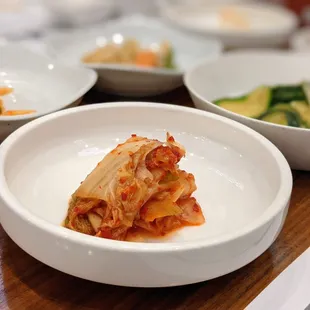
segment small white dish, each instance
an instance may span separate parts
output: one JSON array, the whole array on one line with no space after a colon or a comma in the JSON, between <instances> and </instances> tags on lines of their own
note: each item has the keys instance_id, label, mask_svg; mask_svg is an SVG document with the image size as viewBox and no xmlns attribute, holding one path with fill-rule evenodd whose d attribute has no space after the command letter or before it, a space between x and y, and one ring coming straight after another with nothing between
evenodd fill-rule
<instances>
[{"instance_id":1,"label":"small white dish","mask_svg":"<svg viewBox=\"0 0 310 310\"><path fill-rule=\"evenodd\" d=\"M69 109L40 118L22 127L5 140L0 147L0 217L2 226L8 234L22 249L45 264L69 274L94 281L115 285L145 287L158 287L182 285L211 279L231 272L249 263L265 251L274 241L281 229L287 213L292 186L292 176L287 162L278 149L262 136L247 127L225 118L199 110L163 104L125 102L121 103L108 103ZM194 173L198 190L194 193L203 210L206 220L204 225L184 228L167 239L147 243L115 241L77 233L61 226L66 214L70 196L93 167L114 147L133 133L163 140L168 129L187 150L187 157L180 162L180 167Z\"/></svg>"},{"instance_id":2,"label":"small white dish","mask_svg":"<svg viewBox=\"0 0 310 310\"><path fill-rule=\"evenodd\" d=\"M135 96L146 96L155 95L169 91L182 85L182 78L184 71L201 59L207 57L211 59L218 56L221 52L222 48L220 43L214 40L198 39L190 35L185 35L166 26L156 19L139 16L133 16L110 22L104 26L73 33L59 34L56 33L48 35L45 40L50 53L63 62L67 64L82 65L96 70L99 76L98 86L108 92L124 95ZM116 36L122 38L135 38L143 45L148 45L154 43L159 43L165 39L170 40L175 51L177 69L152 69L133 66L115 64L82 64L81 59L86 53L93 50L97 47L111 41Z\"/></svg>"},{"instance_id":3,"label":"small white dish","mask_svg":"<svg viewBox=\"0 0 310 310\"><path fill-rule=\"evenodd\" d=\"M306 81L310 81L310 56L305 54L263 50L251 50L249 51L238 51L229 53L212 62L205 61L188 71L184 79L185 84L188 89L196 107L205 110L236 120L248 126L262 134L277 146L285 156L293 169L310 170L310 144L306 142L310 140L310 129L290 127L273 124L250 118L231 112L211 102L221 98L233 97L247 93L261 85L297 84Z\"/></svg>"},{"instance_id":4,"label":"small white dish","mask_svg":"<svg viewBox=\"0 0 310 310\"><path fill-rule=\"evenodd\" d=\"M37 112L31 114L15 116L0 116L0 140L2 140L19 127L36 118L49 113L78 104L84 95L96 82L97 77L96 72L85 68L77 68L69 67L51 60L42 54L38 54L18 44L6 44L1 45L0 68L0 87L10 87L14 89L11 94L1 97L7 110L15 110L19 109L26 110L34 110Z\"/></svg>"},{"instance_id":5,"label":"small white dish","mask_svg":"<svg viewBox=\"0 0 310 310\"><path fill-rule=\"evenodd\" d=\"M282 7L266 3L260 3L249 1L242 1L234 3L210 3L202 1L197 1L193 3L176 1L169 6L162 6L160 11L163 18L173 24L183 29L209 37L217 38L223 43L226 48L242 48L265 47L275 47L283 45L288 41L289 37L298 26L298 20L294 13Z\"/></svg>"},{"instance_id":6,"label":"small white dish","mask_svg":"<svg viewBox=\"0 0 310 310\"><path fill-rule=\"evenodd\" d=\"M53 22L57 25L61 24L62 25L80 27L84 26L88 24L92 24L104 21L111 17L116 12L116 8L115 1L111 0L63 0L59 1L49 0L43 0L44 4L51 13L53 20Z\"/></svg>"},{"instance_id":7,"label":"small white dish","mask_svg":"<svg viewBox=\"0 0 310 310\"><path fill-rule=\"evenodd\" d=\"M0 21L0 36L7 38L12 38L19 39L31 36L31 35L44 32L51 24L51 15L49 11L44 6L40 1L23 1L1 0Z\"/></svg>"},{"instance_id":8,"label":"small white dish","mask_svg":"<svg viewBox=\"0 0 310 310\"><path fill-rule=\"evenodd\" d=\"M296 32L292 37L290 41L290 46L293 50L303 52L310 52L310 26L306 27L305 27Z\"/></svg>"}]
</instances>

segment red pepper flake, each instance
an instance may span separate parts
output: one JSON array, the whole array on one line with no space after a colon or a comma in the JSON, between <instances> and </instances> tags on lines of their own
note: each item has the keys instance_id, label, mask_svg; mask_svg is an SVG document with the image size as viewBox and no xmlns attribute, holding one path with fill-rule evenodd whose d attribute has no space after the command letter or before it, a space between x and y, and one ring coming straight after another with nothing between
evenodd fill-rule
<instances>
[{"instance_id":1,"label":"red pepper flake","mask_svg":"<svg viewBox=\"0 0 310 310\"><path fill-rule=\"evenodd\" d=\"M123 184L126 182L127 178L125 177L121 177L120 179L120 183Z\"/></svg>"},{"instance_id":2,"label":"red pepper flake","mask_svg":"<svg viewBox=\"0 0 310 310\"><path fill-rule=\"evenodd\" d=\"M113 237L111 231L107 229L103 229L100 231L100 235L99 236L103 238L109 239L113 239Z\"/></svg>"},{"instance_id":3,"label":"red pepper flake","mask_svg":"<svg viewBox=\"0 0 310 310\"><path fill-rule=\"evenodd\" d=\"M141 216L145 216L148 210L149 209L145 206L143 206L140 210L140 214Z\"/></svg>"},{"instance_id":4,"label":"red pepper flake","mask_svg":"<svg viewBox=\"0 0 310 310\"><path fill-rule=\"evenodd\" d=\"M152 169L160 167L161 168L169 170L173 170L175 168L175 164L179 161L178 160L177 156L173 153L173 151L170 147L164 146L159 146L146 156L146 166L148 169Z\"/></svg>"},{"instance_id":5,"label":"red pepper flake","mask_svg":"<svg viewBox=\"0 0 310 310\"><path fill-rule=\"evenodd\" d=\"M118 155L119 155L123 152L118 152L117 156Z\"/></svg>"},{"instance_id":6,"label":"red pepper flake","mask_svg":"<svg viewBox=\"0 0 310 310\"><path fill-rule=\"evenodd\" d=\"M137 135L136 134L132 134L131 137L137 137Z\"/></svg>"},{"instance_id":7,"label":"red pepper flake","mask_svg":"<svg viewBox=\"0 0 310 310\"><path fill-rule=\"evenodd\" d=\"M82 184L83 184L83 180L82 182L79 183Z\"/></svg>"},{"instance_id":8,"label":"red pepper flake","mask_svg":"<svg viewBox=\"0 0 310 310\"><path fill-rule=\"evenodd\" d=\"M121 195L122 200L125 201L127 200L128 194L126 192L122 192Z\"/></svg>"},{"instance_id":9,"label":"red pepper flake","mask_svg":"<svg viewBox=\"0 0 310 310\"><path fill-rule=\"evenodd\" d=\"M200 213L200 207L196 204L194 204L193 209L193 211L198 213L199 211Z\"/></svg>"},{"instance_id":10,"label":"red pepper flake","mask_svg":"<svg viewBox=\"0 0 310 310\"><path fill-rule=\"evenodd\" d=\"M126 187L122 193L121 192L121 197L123 201L126 201L128 199L128 195L131 198L135 193L137 189L138 188L134 185L133 185Z\"/></svg>"},{"instance_id":11,"label":"red pepper flake","mask_svg":"<svg viewBox=\"0 0 310 310\"><path fill-rule=\"evenodd\" d=\"M172 143L176 141L175 140L173 136L170 136L168 139L168 141Z\"/></svg>"},{"instance_id":12,"label":"red pepper flake","mask_svg":"<svg viewBox=\"0 0 310 310\"><path fill-rule=\"evenodd\" d=\"M174 148L175 149L172 149L173 154L174 154L177 158L178 163L181 159L182 157L182 155L178 150Z\"/></svg>"},{"instance_id":13,"label":"red pepper flake","mask_svg":"<svg viewBox=\"0 0 310 310\"><path fill-rule=\"evenodd\" d=\"M102 186L100 184L99 187L100 191L102 188Z\"/></svg>"}]
</instances>

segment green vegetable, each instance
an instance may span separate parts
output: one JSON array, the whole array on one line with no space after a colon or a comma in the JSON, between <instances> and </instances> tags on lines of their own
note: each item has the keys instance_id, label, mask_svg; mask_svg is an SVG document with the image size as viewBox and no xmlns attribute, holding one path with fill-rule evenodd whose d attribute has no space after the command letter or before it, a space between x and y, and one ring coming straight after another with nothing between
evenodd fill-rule
<instances>
[{"instance_id":1,"label":"green vegetable","mask_svg":"<svg viewBox=\"0 0 310 310\"><path fill-rule=\"evenodd\" d=\"M260 118L261 120L272 123L282 125L296 127L300 127L301 123L300 117L299 117L298 113L292 111L284 110L277 110L271 109L264 115Z\"/></svg>"},{"instance_id":2,"label":"green vegetable","mask_svg":"<svg viewBox=\"0 0 310 310\"><path fill-rule=\"evenodd\" d=\"M159 184L164 184L170 182L176 181L180 178L177 175L173 174L170 172L168 172L164 178L162 178L164 179L160 181Z\"/></svg>"},{"instance_id":3,"label":"green vegetable","mask_svg":"<svg viewBox=\"0 0 310 310\"><path fill-rule=\"evenodd\" d=\"M160 44L160 48L158 54L159 54L160 62L162 67L170 69L174 69L176 67L174 61L174 51L170 43L170 42L165 40Z\"/></svg>"},{"instance_id":4,"label":"green vegetable","mask_svg":"<svg viewBox=\"0 0 310 310\"><path fill-rule=\"evenodd\" d=\"M272 95L271 105L274 105L280 103L289 103L292 101L305 101L306 97L302 86L300 85L295 85L293 86L277 86L272 88L272 92L271 97Z\"/></svg>"},{"instance_id":5,"label":"green vegetable","mask_svg":"<svg viewBox=\"0 0 310 310\"><path fill-rule=\"evenodd\" d=\"M168 51L167 52L164 62L164 67L170 69L174 69L176 67L174 63L174 52L172 48L170 47Z\"/></svg>"},{"instance_id":6,"label":"green vegetable","mask_svg":"<svg viewBox=\"0 0 310 310\"><path fill-rule=\"evenodd\" d=\"M284 111L282 110L294 112L296 113L296 110L289 104L291 103L279 103L272 107L272 110L277 110Z\"/></svg>"},{"instance_id":7,"label":"green vegetable","mask_svg":"<svg viewBox=\"0 0 310 310\"><path fill-rule=\"evenodd\" d=\"M304 101L294 101L290 103L291 107L299 113L300 117L301 118L305 128L310 128L310 106Z\"/></svg>"},{"instance_id":8,"label":"green vegetable","mask_svg":"<svg viewBox=\"0 0 310 310\"><path fill-rule=\"evenodd\" d=\"M306 102L309 106L310 104L310 83L308 82L304 82L303 84L302 82L302 86L305 96Z\"/></svg>"},{"instance_id":9,"label":"green vegetable","mask_svg":"<svg viewBox=\"0 0 310 310\"><path fill-rule=\"evenodd\" d=\"M271 99L271 91L269 87L265 86L261 86L252 91L248 96L244 97L217 100L215 103L223 108L235 113L254 118L258 118L267 111L269 107Z\"/></svg>"},{"instance_id":10,"label":"green vegetable","mask_svg":"<svg viewBox=\"0 0 310 310\"><path fill-rule=\"evenodd\" d=\"M262 86L257 88L247 95L236 98L226 98L215 101L216 104L232 112L249 117L258 119L277 124L295 127L310 128L310 82L304 82L299 85L280 85L272 87Z\"/></svg>"}]
</instances>

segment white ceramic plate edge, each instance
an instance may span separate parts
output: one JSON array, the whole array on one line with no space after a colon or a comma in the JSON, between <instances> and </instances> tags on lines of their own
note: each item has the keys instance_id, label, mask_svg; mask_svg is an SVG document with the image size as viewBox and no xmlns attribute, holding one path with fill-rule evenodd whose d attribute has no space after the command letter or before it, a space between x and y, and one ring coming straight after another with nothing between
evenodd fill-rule
<instances>
[{"instance_id":1,"label":"white ceramic plate edge","mask_svg":"<svg viewBox=\"0 0 310 310\"><path fill-rule=\"evenodd\" d=\"M75 70L79 70L81 75L84 75L88 77L88 79L84 86L80 88L78 92L72 95L72 97L67 103L62 105L62 107L58 108L54 108L44 112L25 115L13 116L0 116L0 121L9 121L30 120L51 113L64 109L71 106L75 103L82 97L95 85L98 78L98 74L93 70L89 68L79 67L74 67ZM51 63L56 65L69 71L71 67L60 62L59 61L50 59L47 55L36 52L18 43L8 43L1 46L4 50L7 47L15 47L19 49L21 53L26 53L31 54L36 57L46 60L46 63L49 64Z\"/></svg>"}]
</instances>

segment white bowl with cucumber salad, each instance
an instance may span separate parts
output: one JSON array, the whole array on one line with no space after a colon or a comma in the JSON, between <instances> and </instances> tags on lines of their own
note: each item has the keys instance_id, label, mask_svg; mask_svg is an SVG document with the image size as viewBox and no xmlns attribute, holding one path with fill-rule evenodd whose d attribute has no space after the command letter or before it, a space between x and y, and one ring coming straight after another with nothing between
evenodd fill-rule
<instances>
[{"instance_id":1,"label":"white bowl with cucumber salad","mask_svg":"<svg viewBox=\"0 0 310 310\"><path fill-rule=\"evenodd\" d=\"M236 120L250 127L264 135L280 149L290 164L291 168L310 171L310 57L305 54L274 51L270 50L251 50L247 51L238 51L229 53L213 61L206 60L197 65L186 73L184 80L196 107Z\"/></svg>"}]
</instances>

